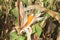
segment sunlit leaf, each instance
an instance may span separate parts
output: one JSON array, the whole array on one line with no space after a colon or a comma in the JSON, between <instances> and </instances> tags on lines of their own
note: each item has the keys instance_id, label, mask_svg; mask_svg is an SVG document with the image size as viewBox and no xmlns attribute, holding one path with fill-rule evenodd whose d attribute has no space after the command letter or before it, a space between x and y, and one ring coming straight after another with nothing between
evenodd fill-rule
<instances>
[{"instance_id":1,"label":"sunlit leaf","mask_svg":"<svg viewBox=\"0 0 60 40\"><path fill-rule=\"evenodd\" d=\"M15 40L25 40L25 37L23 36L17 36L19 37Z\"/></svg>"},{"instance_id":2,"label":"sunlit leaf","mask_svg":"<svg viewBox=\"0 0 60 40\"><path fill-rule=\"evenodd\" d=\"M12 32L14 33L10 33L10 40L14 40L18 37L16 33L17 32Z\"/></svg>"},{"instance_id":3,"label":"sunlit leaf","mask_svg":"<svg viewBox=\"0 0 60 40\"><path fill-rule=\"evenodd\" d=\"M11 34L10 32L10 40L25 40L25 36L17 35L17 33L16 32L12 32Z\"/></svg>"},{"instance_id":4,"label":"sunlit leaf","mask_svg":"<svg viewBox=\"0 0 60 40\"><path fill-rule=\"evenodd\" d=\"M34 33L38 36L40 36L42 31L42 29L39 24L40 23L36 23L36 24L32 26L33 33Z\"/></svg>"}]
</instances>

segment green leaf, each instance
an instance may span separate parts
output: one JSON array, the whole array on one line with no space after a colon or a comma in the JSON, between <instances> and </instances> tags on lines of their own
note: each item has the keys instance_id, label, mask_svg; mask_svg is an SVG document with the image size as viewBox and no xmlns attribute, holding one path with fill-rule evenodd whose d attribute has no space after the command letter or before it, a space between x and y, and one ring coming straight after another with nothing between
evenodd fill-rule
<instances>
[{"instance_id":1,"label":"green leaf","mask_svg":"<svg viewBox=\"0 0 60 40\"><path fill-rule=\"evenodd\" d=\"M27 0L20 0L24 3L27 3L29 1Z\"/></svg>"},{"instance_id":2,"label":"green leaf","mask_svg":"<svg viewBox=\"0 0 60 40\"><path fill-rule=\"evenodd\" d=\"M2 15L2 11L0 9L0 17Z\"/></svg>"},{"instance_id":3,"label":"green leaf","mask_svg":"<svg viewBox=\"0 0 60 40\"><path fill-rule=\"evenodd\" d=\"M49 0L43 0L45 8L46 7L49 5Z\"/></svg>"},{"instance_id":4,"label":"green leaf","mask_svg":"<svg viewBox=\"0 0 60 40\"><path fill-rule=\"evenodd\" d=\"M18 17L18 12L17 7L12 10L12 11L15 16Z\"/></svg>"},{"instance_id":5,"label":"green leaf","mask_svg":"<svg viewBox=\"0 0 60 40\"><path fill-rule=\"evenodd\" d=\"M49 19L50 15L47 13L42 16L46 17L46 15Z\"/></svg>"},{"instance_id":6,"label":"green leaf","mask_svg":"<svg viewBox=\"0 0 60 40\"><path fill-rule=\"evenodd\" d=\"M32 26L33 33L35 33L35 25Z\"/></svg>"},{"instance_id":7,"label":"green leaf","mask_svg":"<svg viewBox=\"0 0 60 40\"><path fill-rule=\"evenodd\" d=\"M36 9L34 11L36 15L38 12L38 10Z\"/></svg>"},{"instance_id":8,"label":"green leaf","mask_svg":"<svg viewBox=\"0 0 60 40\"><path fill-rule=\"evenodd\" d=\"M34 33L39 37L41 35L42 29L39 24L40 23L36 23L36 24L32 26L33 33Z\"/></svg>"},{"instance_id":9,"label":"green leaf","mask_svg":"<svg viewBox=\"0 0 60 40\"><path fill-rule=\"evenodd\" d=\"M15 17L16 17L15 23L17 26L18 22L18 12L17 7L12 10L12 11Z\"/></svg>"},{"instance_id":10,"label":"green leaf","mask_svg":"<svg viewBox=\"0 0 60 40\"><path fill-rule=\"evenodd\" d=\"M25 37L23 36L17 36L19 37L15 40L25 40Z\"/></svg>"},{"instance_id":11,"label":"green leaf","mask_svg":"<svg viewBox=\"0 0 60 40\"><path fill-rule=\"evenodd\" d=\"M19 35L18 36L16 32L12 32L11 34L10 32L10 40L25 40L25 36Z\"/></svg>"},{"instance_id":12,"label":"green leaf","mask_svg":"<svg viewBox=\"0 0 60 40\"><path fill-rule=\"evenodd\" d=\"M10 32L10 40L15 40L17 37L16 32L12 32L11 34Z\"/></svg>"},{"instance_id":13,"label":"green leaf","mask_svg":"<svg viewBox=\"0 0 60 40\"><path fill-rule=\"evenodd\" d=\"M28 0L21 0L22 3L26 5L28 4Z\"/></svg>"}]
</instances>

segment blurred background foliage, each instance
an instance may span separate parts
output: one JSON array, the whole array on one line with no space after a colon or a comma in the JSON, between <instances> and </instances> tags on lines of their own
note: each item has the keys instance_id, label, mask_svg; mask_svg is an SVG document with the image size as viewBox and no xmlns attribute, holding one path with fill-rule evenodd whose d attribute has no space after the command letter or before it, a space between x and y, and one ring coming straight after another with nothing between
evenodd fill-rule
<instances>
[{"instance_id":1,"label":"blurred background foliage","mask_svg":"<svg viewBox=\"0 0 60 40\"><path fill-rule=\"evenodd\" d=\"M9 40L27 40L26 37L27 39L26 34L22 35L18 35L16 31L12 32L11 32L14 28L17 24L18 26L18 10L16 4L17 0L0 0L0 40L6 40L4 39ZM58 29L60 25L56 19L51 17L50 15L44 12L45 14L42 15L44 18L47 17L46 22L45 20L43 27L44 25L44 28L40 27L40 24L46 19L43 19L43 20L36 23L32 25L32 30L33 32L31 37L35 34L40 40L42 37L42 40L47 40L51 38L54 40L58 37L55 35L58 35L57 31L58 33ZM60 14L60 1L55 0L51 0L51 3L50 0L43 0L43 5L44 7L49 9L53 11L59 12L59 16ZM40 0L30 0L32 2L28 2L29 0L21 0L19 1L23 3L23 8L25 8L30 5L39 4L40 4ZM38 13L38 10L36 10L35 13ZM51 26L52 24L52 28ZM31 39L33 40L33 38ZM55 27L55 25L56 25L56 26ZM46 30L46 31L45 32L45 30ZM53 36L52 37L52 35L53 35ZM44 38L44 36L45 36L45 37Z\"/></svg>"}]
</instances>

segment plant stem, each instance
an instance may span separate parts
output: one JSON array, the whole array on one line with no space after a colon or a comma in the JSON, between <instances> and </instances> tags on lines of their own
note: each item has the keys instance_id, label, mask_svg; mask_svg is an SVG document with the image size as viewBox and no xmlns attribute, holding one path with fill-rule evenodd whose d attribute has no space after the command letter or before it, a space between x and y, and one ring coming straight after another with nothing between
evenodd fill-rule
<instances>
[{"instance_id":1,"label":"plant stem","mask_svg":"<svg viewBox=\"0 0 60 40\"><path fill-rule=\"evenodd\" d=\"M20 15L20 0L17 1L18 11L18 23L20 29L21 26Z\"/></svg>"}]
</instances>

